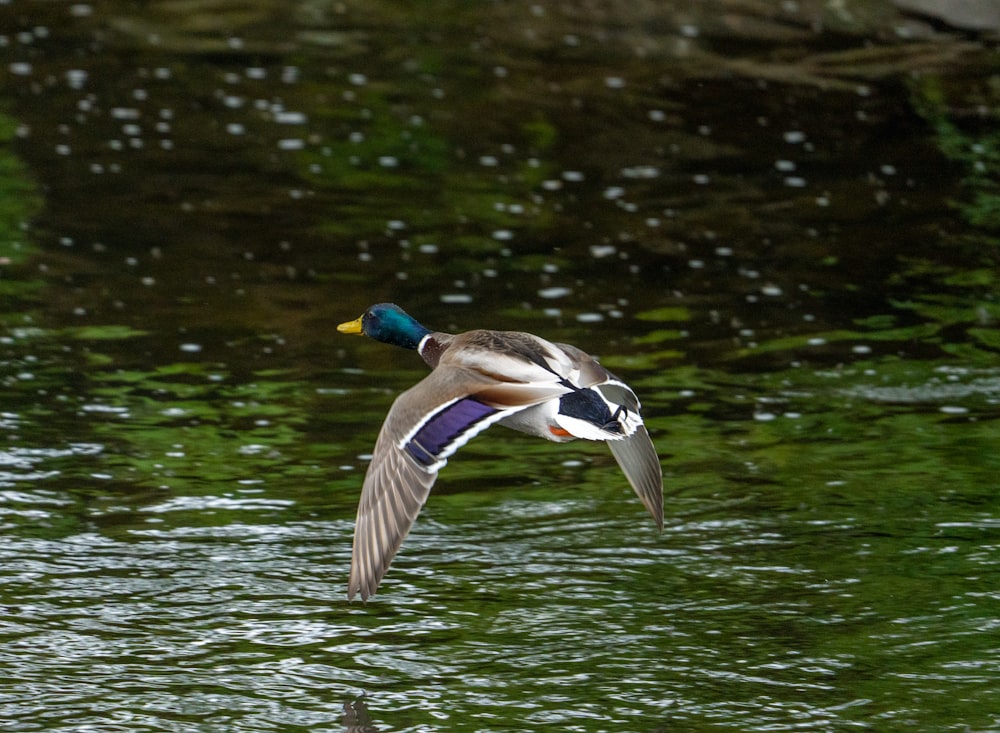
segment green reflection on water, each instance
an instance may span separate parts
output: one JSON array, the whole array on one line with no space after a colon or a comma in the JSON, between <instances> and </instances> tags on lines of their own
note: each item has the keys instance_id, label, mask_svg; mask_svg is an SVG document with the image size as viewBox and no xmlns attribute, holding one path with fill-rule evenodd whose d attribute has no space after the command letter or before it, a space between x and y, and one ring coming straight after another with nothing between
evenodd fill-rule
<instances>
[{"instance_id":1,"label":"green reflection on water","mask_svg":"<svg viewBox=\"0 0 1000 733\"><path fill-rule=\"evenodd\" d=\"M41 207L41 199L36 185L23 162L13 154L11 148L16 136L18 121L0 112L0 268L6 269L13 266L23 265L37 251L33 239L29 233L29 222ZM10 278L5 274L0 279L0 297L10 299L0 316L7 324L12 322L9 318L10 312L18 299L27 297L44 286L40 281L18 277ZM16 323L22 326L25 314L21 313Z\"/></svg>"},{"instance_id":2,"label":"green reflection on water","mask_svg":"<svg viewBox=\"0 0 1000 733\"><path fill-rule=\"evenodd\" d=\"M983 126L982 122L989 120L995 121L1000 112L1000 92L994 78L986 76L973 79L955 79L929 74L911 81L915 107L931 124L941 151L951 160L961 165L965 173L964 182L971 196L967 201L957 203L969 224L995 232L1000 230L1000 179L996 176L1000 165L1000 133L996 133L995 124ZM979 110L977 115L971 117L960 108L970 104Z\"/></svg>"}]
</instances>

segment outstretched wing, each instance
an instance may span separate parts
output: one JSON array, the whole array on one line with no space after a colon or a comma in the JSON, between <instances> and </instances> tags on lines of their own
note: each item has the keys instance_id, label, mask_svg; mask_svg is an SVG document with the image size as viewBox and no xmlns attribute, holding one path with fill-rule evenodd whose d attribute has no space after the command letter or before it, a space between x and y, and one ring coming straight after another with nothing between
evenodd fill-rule
<instances>
[{"instance_id":1,"label":"outstretched wing","mask_svg":"<svg viewBox=\"0 0 1000 733\"><path fill-rule=\"evenodd\" d=\"M374 593L427 498L438 473L452 454L481 431L503 418L564 391L563 387L555 385L546 390L517 383L504 384L473 370L449 368L441 366L395 400L381 428L363 486L356 521L348 596L349 600L357 594L365 599Z\"/></svg>"},{"instance_id":2,"label":"outstretched wing","mask_svg":"<svg viewBox=\"0 0 1000 733\"><path fill-rule=\"evenodd\" d=\"M663 530L663 510L662 471L657 453L639 414L640 405L634 391L608 371L608 380L595 387L612 403L625 407L626 416L622 423L626 428L626 435L623 439L607 441L612 453L636 494L653 517L659 530Z\"/></svg>"},{"instance_id":3,"label":"outstretched wing","mask_svg":"<svg viewBox=\"0 0 1000 733\"><path fill-rule=\"evenodd\" d=\"M659 530L663 531L663 498L661 466L653 444L644 425L639 425L631 435L622 439L607 441L608 446L635 492L654 519Z\"/></svg>"}]
</instances>

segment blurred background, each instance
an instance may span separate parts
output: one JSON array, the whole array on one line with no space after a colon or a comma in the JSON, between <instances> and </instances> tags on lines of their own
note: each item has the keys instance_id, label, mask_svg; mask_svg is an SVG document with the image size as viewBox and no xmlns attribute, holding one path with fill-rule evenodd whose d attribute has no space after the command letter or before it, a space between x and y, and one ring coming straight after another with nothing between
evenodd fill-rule
<instances>
[{"instance_id":1,"label":"blurred background","mask_svg":"<svg viewBox=\"0 0 1000 733\"><path fill-rule=\"evenodd\" d=\"M1000 517L999 265L1000 7L990 0L694 0L671 2L136 1L74 2L0 0L0 621L0 719L10 731L525 731L551 726L574 731L1000 729ZM603 445L555 446L495 427L454 456L376 598L363 605L344 599L355 508L374 438L393 398L427 373L417 355L334 331L379 301L397 302L433 330L520 329L587 349L636 389L665 470L666 530L658 535Z\"/></svg>"}]
</instances>

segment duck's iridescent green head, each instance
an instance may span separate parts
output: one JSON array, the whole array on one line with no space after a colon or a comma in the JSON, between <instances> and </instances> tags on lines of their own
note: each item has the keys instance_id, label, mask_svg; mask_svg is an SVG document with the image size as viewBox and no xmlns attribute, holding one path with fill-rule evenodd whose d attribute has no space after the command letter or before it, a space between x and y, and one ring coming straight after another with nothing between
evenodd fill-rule
<instances>
[{"instance_id":1,"label":"duck's iridescent green head","mask_svg":"<svg viewBox=\"0 0 1000 733\"><path fill-rule=\"evenodd\" d=\"M395 304L383 303L371 306L356 320L338 324L337 329L340 333L363 334L378 341L410 349L417 349L422 338L431 332Z\"/></svg>"}]
</instances>

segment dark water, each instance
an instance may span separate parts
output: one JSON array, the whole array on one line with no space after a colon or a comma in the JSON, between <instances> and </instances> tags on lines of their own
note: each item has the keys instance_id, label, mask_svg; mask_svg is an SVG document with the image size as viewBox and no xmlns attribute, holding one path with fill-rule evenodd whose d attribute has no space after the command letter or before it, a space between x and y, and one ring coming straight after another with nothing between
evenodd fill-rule
<instances>
[{"instance_id":1,"label":"dark water","mask_svg":"<svg viewBox=\"0 0 1000 733\"><path fill-rule=\"evenodd\" d=\"M655 4L402 3L50 3L0 2L0 294L0 528L0 721L11 731L602 731L854 729L1000 730L1000 408L996 30L959 29L879 2L761 6L739 2ZM335 333L334 325L385 299L400 303L434 329L521 328L595 352L638 391L666 475L666 530L658 536L603 445L553 445L493 428L454 456L376 598L365 605L344 600L355 506L374 437L393 396L425 374L415 355Z\"/></svg>"}]
</instances>

